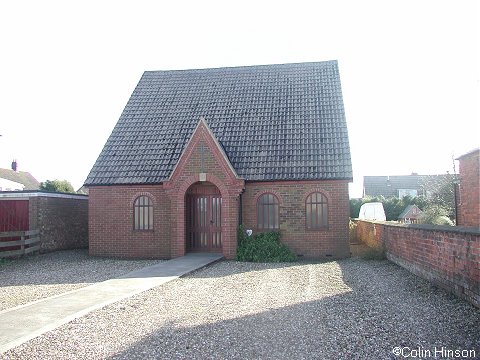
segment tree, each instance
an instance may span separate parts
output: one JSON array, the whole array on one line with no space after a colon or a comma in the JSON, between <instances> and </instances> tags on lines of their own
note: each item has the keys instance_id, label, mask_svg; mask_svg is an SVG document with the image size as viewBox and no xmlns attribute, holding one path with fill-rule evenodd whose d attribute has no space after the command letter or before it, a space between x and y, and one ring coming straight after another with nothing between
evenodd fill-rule
<instances>
[{"instance_id":1,"label":"tree","mask_svg":"<svg viewBox=\"0 0 480 360\"><path fill-rule=\"evenodd\" d=\"M448 216L448 211L440 205L431 205L421 214L418 220L419 223L427 224L440 225L444 225L453 226L454 224Z\"/></svg>"},{"instance_id":2,"label":"tree","mask_svg":"<svg viewBox=\"0 0 480 360\"><path fill-rule=\"evenodd\" d=\"M382 202L385 212L387 221L397 221L399 216L408 205L416 205L423 211L430 209L425 218L425 223L433 224L436 221L446 225L453 222L444 220L444 216L454 219L455 209L455 197L456 175L446 174L448 175L434 175L426 176L422 183L423 195L415 197L406 196L402 198L394 197L386 198L382 196L371 197L367 197L360 199L350 199L350 216L354 218L358 217L360 208L364 203L375 202Z\"/></svg>"},{"instance_id":3,"label":"tree","mask_svg":"<svg viewBox=\"0 0 480 360\"><path fill-rule=\"evenodd\" d=\"M353 219L358 217L360 208L363 204L373 202L381 202L384 208L387 221L397 221L399 216L408 205L416 205L422 210L427 207L427 200L422 196L414 197L406 196L402 198L394 197L386 198L382 196L378 196L374 197L367 197L360 199L350 199L350 215Z\"/></svg>"},{"instance_id":4,"label":"tree","mask_svg":"<svg viewBox=\"0 0 480 360\"><path fill-rule=\"evenodd\" d=\"M71 183L66 180L60 180L54 179L56 180L45 180L47 181L41 183L40 186L40 190L56 192L71 193L75 193L75 192Z\"/></svg>"},{"instance_id":5,"label":"tree","mask_svg":"<svg viewBox=\"0 0 480 360\"><path fill-rule=\"evenodd\" d=\"M423 183L423 186L427 195L428 207L440 207L447 211L447 216L453 217L455 213L455 188L457 180L455 175L448 174L450 175L438 176L433 175L426 178Z\"/></svg>"}]
</instances>

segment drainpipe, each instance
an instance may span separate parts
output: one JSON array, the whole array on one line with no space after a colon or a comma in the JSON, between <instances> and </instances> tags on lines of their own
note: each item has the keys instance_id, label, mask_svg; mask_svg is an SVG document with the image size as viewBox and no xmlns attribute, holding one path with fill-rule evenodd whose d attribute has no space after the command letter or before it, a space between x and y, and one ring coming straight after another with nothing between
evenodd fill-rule
<instances>
[{"instance_id":1,"label":"drainpipe","mask_svg":"<svg viewBox=\"0 0 480 360\"><path fill-rule=\"evenodd\" d=\"M243 225L243 192L246 190L244 189L243 189L239 196L239 225Z\"/></svg>"},{"instance_id":2,"label":"drainpipe","mask_svg":"<svg viewBox=\"0 0 480 360\"><path fill-rule=\"evenodd\" d=\"M454 185L454 203L455 221L455 225L458 226L459 226L458 209L458 189L459 185L455 180L453 187Z\"/></svg>"},{"instance_id":3,"label":"drainpipe","mask_svg":"<svg viewBox=\"0 0 480 360\"><path fill-rule=\"evenodd\" d=\"M459 226L458 210L459 202L458 195L459 197L459 190L460 182L457 175L456 171L455 160L454 156L452 154L452 159L454 175L453 174L454 178L453 184L454 188L454 205L455 225Z\"/></svg>"}]
</instances>

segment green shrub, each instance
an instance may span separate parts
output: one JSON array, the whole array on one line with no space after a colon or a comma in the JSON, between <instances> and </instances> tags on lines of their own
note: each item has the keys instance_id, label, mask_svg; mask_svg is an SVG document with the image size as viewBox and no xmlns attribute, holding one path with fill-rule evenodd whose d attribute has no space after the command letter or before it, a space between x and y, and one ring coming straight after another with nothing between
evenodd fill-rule
<instances>
[{"instance_id":1,"label":"green shrub","mask_svg":"<svg viewBox=\"0 0 480 360\"><path fill-rule=\"evenodd\" d=\"M417 223L426 224L439 225L454 226L454 223L449 219L448 214L448 210L440 206L434 205L427 208L420 216Z\"/></svg>"},{"instance_id":2,"label":"green shrub","mask_svg":"<svg viewBox=\"0 0 480 360\"><path fill-rule=\"evenodd\" d=\"M55 179L57 180L45 180L47 181L41 183L40 186L40 190L50 191L54 192L71 193L75 193L75 191L71 183L66 180L59 180Z\"/></svg>"},{"instance_id":3,"label":"green shrub","mask_svg":"<svg viewBox=\"0 0 480 360\"><path fill-rule=\"evenodd\" d=\"M247 236L242 226L238 230L239 244L236 257L236 261L257 262L292 262L297 260L296 255L284 244L280 243L280 232L274 232L260 233L253 236Z\"/></svg>"},{"instance_id":4,"label":"green shrub","mask_svg":"<svg viewBox=\"0 0 480 360\"><path fill-rule=\"evenodd\" d=\"M238 233L237 231L238 239L238 243L239 245L243 243L248 237L243 225L240 225L238 228Z\"/></svg>"}]
</instances>

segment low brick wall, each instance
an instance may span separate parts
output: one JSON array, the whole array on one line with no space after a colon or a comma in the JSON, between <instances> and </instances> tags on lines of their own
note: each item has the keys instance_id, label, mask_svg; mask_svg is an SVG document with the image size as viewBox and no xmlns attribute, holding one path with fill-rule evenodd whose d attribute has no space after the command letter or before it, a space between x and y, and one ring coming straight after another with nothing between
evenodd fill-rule
<instances>
[{"instance_id":1,"label":"low brick wall","mask_svg":"<svg viewBox=\"0 0 480 360\"><path fill-rule=\"evenodd\" d=\"M386 251L386 255L389 260L426 279L439 286L452 292L468 301L474 305L480 308L480 230L475 228L457 227L449 227L413 224L409 225L384 222L373 222L357 220L356 234L357 240L366 244L371 247L382 248Z\"/></svg>"}]
</instances>

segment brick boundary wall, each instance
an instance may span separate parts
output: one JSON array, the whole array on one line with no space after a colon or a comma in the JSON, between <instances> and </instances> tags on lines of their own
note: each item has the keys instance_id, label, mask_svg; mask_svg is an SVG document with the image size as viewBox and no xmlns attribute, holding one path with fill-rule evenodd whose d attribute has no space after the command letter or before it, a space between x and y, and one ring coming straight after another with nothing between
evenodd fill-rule
<instances>
[{"instance_id":1,"label":"brick boundary wall","mask_svg":"<svg viewBox=\"0 0 480 360\"><path fill-rule=\"evenodd\" d=\"M40 252L45 253L60 250L83 248L88 248L88 196L84 195L37 191L21 191L17 192L4 192L0 193L0 199L28 200L29 204L29 230L40 230L41 247Z\"/></svg>"},{"instance_id":2,"label":"brick boundary wall","mask_svg":"<svg viewBox=\"0 0 480 360\"><path fill-rule=\"evenodd\" d=\"M44 253L61 250L84 248L88 248L88 197L70 197L66 194L63 196L53 197L48 194L41 196L34 197L29 199L29 206L30 228L40 230L41 247L40 252Z\"/></svg>"},{"instance_id":3,"label":"brick boundary wall","mask_svg":"<svg viewBox=\"0 0 480 360\"><path fill-rule=\"evenodd\" d=\"M409 224L395 224L384 222L373 222L361 220L356 220L356 239L371 247L384 249L389 260L417 275L455 294L471 303L476 307L480 307L480 230L475 228Z\"/></svg>"}]
</instances>

